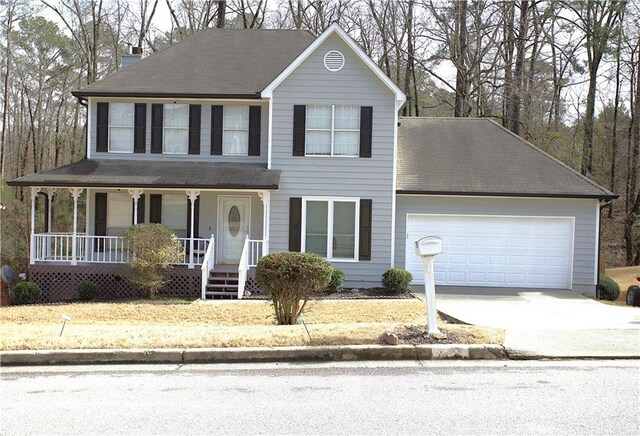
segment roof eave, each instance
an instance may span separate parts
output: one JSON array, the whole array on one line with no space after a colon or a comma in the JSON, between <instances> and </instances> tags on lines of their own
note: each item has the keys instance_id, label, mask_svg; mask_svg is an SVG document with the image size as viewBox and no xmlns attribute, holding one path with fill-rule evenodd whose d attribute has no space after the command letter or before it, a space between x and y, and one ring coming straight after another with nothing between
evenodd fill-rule
<instances>
[{"instance_id":1,"label":"roof eave","mask_svg":"<svg viewBox=\"0 0 640 436\"><path fill-rule=\"evenodd\" d=\"M120 97L143 98L168 98L191 99L248 99L257 100L262 98L259 92L248 94L210 94L188 93L171 93L167 92L159 93L131 92L117 92L95 91L87 91L80 90L71 92L72 95L79 98L96 97Z\"/></svg>"},{"instance_id":2,"label":"roof eave","mask_svg":"<svg viewBox=\"0 0 640 436\"><path fill-rule=\"evenodd\" d=\"M458 196L489 197L504 197L527 198L561 198L611 200L618 199L620 195L603 193L599 194L582 194L560 193L519 193L497 192L470 192L448 191L432 191L410 190L398 189L395 194L414 195L435 195Z\"/></svg>"},{"instance_id":3,"label":"roof eave","mask_svg":"<svg viewBox=\"0 0 640 436\"><path fill-rule=\"evenodd\" d=\"M59 187L63 188L70 187L97 188L149 188L150 186L160 189L218 189L241 190L275 190L279 189L279 184L249 185L219 185L197 184L197 183L185 185L186 184L150 184L132 183L128 184L120 183L103 183L81 182L69 182L61 181L41 182L16 179L11 181L6 182L8 186L23 187L37 186L38 187Z\"/></svg>"}]
</instances>

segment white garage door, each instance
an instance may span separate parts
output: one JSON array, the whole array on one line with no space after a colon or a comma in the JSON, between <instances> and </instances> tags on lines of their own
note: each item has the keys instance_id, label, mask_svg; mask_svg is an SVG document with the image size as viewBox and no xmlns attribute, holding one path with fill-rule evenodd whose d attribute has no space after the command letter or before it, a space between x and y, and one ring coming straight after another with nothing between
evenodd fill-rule
<instances>
[{"instance_id":1,"label":"white garage door","mask_svg":"<svg viewBox=\"0 0 640 436\"><path fill-rule=\"evenodd\" d=\"M424 284L423 264L414 251L414 241L425 236L440 236L443 241L443 253L435 258L436 285L465 286L555 288L569 289L571 282L574 223L572 218L522 217L442 215L420 215L407 214L407 227L406 268L414 275L414 283Z\"/></svg>"}]
</instances>

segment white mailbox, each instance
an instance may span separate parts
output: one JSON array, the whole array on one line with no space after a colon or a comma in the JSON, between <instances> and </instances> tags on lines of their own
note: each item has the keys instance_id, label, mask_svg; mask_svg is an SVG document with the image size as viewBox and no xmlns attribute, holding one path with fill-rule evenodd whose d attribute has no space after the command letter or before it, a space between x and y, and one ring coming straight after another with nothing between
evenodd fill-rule
<instances>
[{"instance_id":1,"label":"white mailbox","mask_svg":"<svg viewBox=\"0 0 640 436\"><path fill-rule=\"evenodd\" d=\"M428 236L422 238L415 241L415 250L417 255L421 257L424 256L433 256L442 253L442 242L441 238L433 236Z\"/></svg>"},{"instance_id":2,"label":"white mailbox","mask_svg":"<svg viewBox=\"0 0 640 436\"><path fill-rule=\"evenodd\" d=\"M441 238L434 236L427 236L414 241L416 255L420 257L423 263L424 268L425 288L425 300L427 307L427 330L429 334L438 334L439 330L437 324L437 314L435 306L435 283L434 260L435 256L442 253L442 242Z\"/></svg>"}]
</instances>

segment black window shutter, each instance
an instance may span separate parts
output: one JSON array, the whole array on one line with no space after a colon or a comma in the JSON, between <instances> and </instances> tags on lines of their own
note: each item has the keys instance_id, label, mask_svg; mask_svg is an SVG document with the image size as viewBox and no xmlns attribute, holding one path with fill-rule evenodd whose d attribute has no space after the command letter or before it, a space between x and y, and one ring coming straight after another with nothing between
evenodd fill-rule
<instances>
[{"instance_id":1,"label":"black window shutter","mask_svg":"<svg viewBox=\"0 0 640 436\"><path fill-rule=\"evenodd\" d=\"M289 223L289 251L294 252L301 252L301 241L302 233L301 235L302 221L302 198L297 198L291 197L290 200Z\"/></svg>"},{"instance_id":2,"label":"black window shutter","mask_svg":"<svg viewBox=\"0 0 640 436\"><path fill-rule=\"evenodd\" d=\"M151 142L151 153L161 154L163 147L163 104L152 104L152 119Z\"/></svg>"},{"instance_id":3,"label":"black window shutter","mask_svg":"<svg viewBox=\"0 0 640 436\"><path fill-rule=\"evenodd\" d=\"M108 138L109 108L109 103L101 102L97 104L96 131L96 152L108 152Z\"/></svg>"},{"instance_id":4,"label":"black window shutter","mask_svg":"<svg viewBox=\"0 0 640 436\"><path fill-rule=\"evenodd\" d=\"M260 146L261 112L261 106L250 106L249 111L249 128L248 151L248 156L260 156Z\"/></svg>"},{"instance_id":5,"label":"black window shutter","mask_svg":"<svg viewBox=\"0 0 640 436\"><path fill-rule=\"evenodd\" d=\"M134 138L134 153L146 153L146 111L147 105L144 103L135 103Z\"/></svg>"},{"instance_id":6,"label":"black window shutter","mask_svg":"<svg viewBox=\"0 0 640 436\"><path fill-rule=\"evenodd\" d=\"M138 214L137 223L139 224L144 223L145 213L145 194L141 194L141 195L138 199L138 203L137 216ZM135 213L135 202L132 198L132 223L134 222L133 217Z\"/></svg>"},{"instance_id":7,"label":"black window shutter","mask_svg":"<svg viewBox=\"0 0 640 436\"><path fill-rule=\"evenodd\" d=\"M200 154L200 144L201 122L201 105L189 105L189 145L188 154Z\"/></svg>"},{"instance_id":8,"label":"black window shutter","mask_svg":"<svg viewBox=\"0 0 640 436\"><path fill-rule=\"evenodd\" d=\"M194 236L195 238L199 237L199 197L195 200L194 207ZM186 237L191 238L191 203L190 199L187 199L187 230Z\"/></svg>"},{"instance_id":9,"label":"black window shutter","mask_svg":"<svg viewBox=\"0 0 640 436\"><path fill-rule=\"evenodd\" d=\"M222 155L223 127L223 106L219 105L213 105L211 108L211 155Z\"/></svg>"},{"instance_id":10,"label":"black window shutter","mask_svg":"<svg viewBox=\"0 0 640 436\"><path fill-rule=\"evenodd\" d=\"M161 223L162 211L162 195L158 194L150 194L150 206L149 223Z\"/></svg>"},{"instance_id":11,"label":"black window shutter","mask_svg":"<svg viewBox=\"0 0 640 436\"><path fill-rule=\"evenodd\" d=\"M94 234L97 236L106 236L107 232L107 193L95 193L94 218ZM104 251L104 239L96 238L94 245L94 249L96 252L100 252Z\"/></svg>"},{"instance_id":12,"label":"black window shutter","mask_svg":"<svg viewBox=\"0 0 640 436\"><path fill-rule=\"evenodd\" d=\"M293 122L293 156L305 156L305 137L306 133L305 129L306 123L306 106L302 105L294 105Z\"/></svg>"},{"instance_id":13,"label":"black window shutter","mask_svg":"<svg viewBox=\"0 0 640 436\"><path fill-rule=\"evenodd\" d=\"M361 157L370 158L372 155L372 123L373 107L364 106L361 107L360 122L360 151L359 156Z\"/></svg>"},{"instance_id":14,"label":"black window shutter","mask_svg":"<svg viewBox=\"0 0 640 436\"><path fill-rule=\"evenodd\" d=\"M364 261L371 261L371 247L372 225L372 199L360 199L360 218L359 241L359 260Z\"/></svg>"}]
</instances>

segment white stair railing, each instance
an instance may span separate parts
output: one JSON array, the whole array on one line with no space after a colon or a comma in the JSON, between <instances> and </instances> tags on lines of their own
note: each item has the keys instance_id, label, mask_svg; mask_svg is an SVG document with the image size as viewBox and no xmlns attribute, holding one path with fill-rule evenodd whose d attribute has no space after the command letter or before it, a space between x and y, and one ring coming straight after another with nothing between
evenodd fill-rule
<instances>
[{"instance_id":1,"label":"white stair railing","mask_svg":"<svg viewBox=\"0 0 640 436\"><path fill-rule=\"evenodd\" d=\"M244 295L244 291L247 277L247 273L250 267L249 262L249 253L250 241L248 236L247 236L244 243L242 252L239 263L238 270L238 300L242 299Z\"/></svg>"},{"instance_id":2,"label":"white stair railing","mask_svg":"<svg viewBox=\"0 0 640 436\"><path fill-rule=\"evenodd\" d=\"M215 264L215 239L213 233L209 239L208 246L204 255L201 270L201 297L203 300L206 299L206 288L210 271L212 270Z\"/></svg>"}]
</instances>

